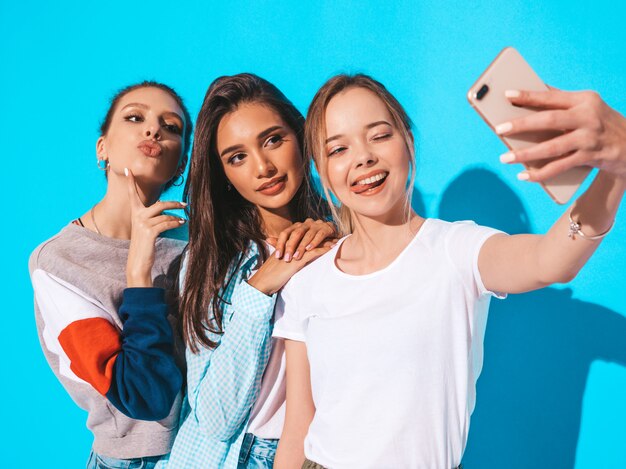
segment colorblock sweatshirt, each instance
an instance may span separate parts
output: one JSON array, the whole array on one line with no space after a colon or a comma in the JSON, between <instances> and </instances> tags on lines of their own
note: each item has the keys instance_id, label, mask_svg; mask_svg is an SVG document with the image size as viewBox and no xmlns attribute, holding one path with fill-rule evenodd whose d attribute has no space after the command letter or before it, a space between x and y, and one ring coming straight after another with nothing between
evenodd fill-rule
<instances>
[{"instance_id":1,"label":"colorblock sweatshirt","mask_svg":"<svg viewBox=\"0 0 626 469\"><path fill-rule=\"evenodd\" d=\"M153 270L153 288L126 288L126 265L130 241L108 238L71 223L58 234L39 246L30 256L29 267L35 295L35 317L41 345L49 365L77 405L88 412L87 425L94 435L93 451L107 456L122 459L161 455L169 452L176 434L182 393L182 359L177 364L175 335L172 329L178 264L185 242L158 237Z\"/></svg>"}]
</instances>

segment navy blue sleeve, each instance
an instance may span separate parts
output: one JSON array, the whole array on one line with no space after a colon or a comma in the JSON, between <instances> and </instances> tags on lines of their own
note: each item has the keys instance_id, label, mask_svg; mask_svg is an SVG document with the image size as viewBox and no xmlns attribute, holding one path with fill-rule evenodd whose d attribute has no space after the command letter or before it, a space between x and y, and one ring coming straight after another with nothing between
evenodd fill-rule
<instances>
[{"instance_id":1,"label":"navy blue sleeve","mask_svg":"<svg viewBox=\"0 0 626 469\"><path fill-rule=\"evenodd\" d=\"M168 416L176 397L182 386L182 374L175 362L174 353L173 333L167 318L167 306L165 302L165 291L160 288L126 288L123 294L123 301L119 311L123 326L121 337L122 341L122 348L117 357L113 367L113 374L110 389L105 395L115 407L129 417L142 420L161 420Z\"/></svg>"}]
</instances>

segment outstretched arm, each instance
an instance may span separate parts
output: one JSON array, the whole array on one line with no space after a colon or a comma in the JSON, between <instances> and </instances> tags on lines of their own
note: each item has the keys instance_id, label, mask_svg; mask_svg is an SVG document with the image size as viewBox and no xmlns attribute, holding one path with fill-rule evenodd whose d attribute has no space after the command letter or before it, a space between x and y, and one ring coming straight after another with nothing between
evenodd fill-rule
<instances>
[{"instance_id":1,"label":"outstretched arm","mask_svg":"<svg viewBox=\"0 0 626 469\"><path fill-rule=\"evenodd\" d=\"M482 280L488 290L506 293L520 293L544 287L553 283L568 282L574 278L600 244L602 238L595 240L586 239L577 234L570 236L570 217L580 225L580 229L586 236L590 237L605 233L612 225L626 188L625 180L608 173L600 171L588 190L578 199L571 209L562 215L545 235L517 235L511 236L499 235L493 236L487 240L481 249L478 262Z\"/></svg>"}]
</instances>

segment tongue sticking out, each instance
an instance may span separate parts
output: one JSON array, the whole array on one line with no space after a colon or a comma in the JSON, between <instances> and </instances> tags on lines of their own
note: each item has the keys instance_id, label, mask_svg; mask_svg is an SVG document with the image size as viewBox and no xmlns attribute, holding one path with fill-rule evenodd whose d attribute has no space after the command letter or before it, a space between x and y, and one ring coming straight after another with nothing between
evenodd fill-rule
<instances>
[{"instance_id":1,"label":"tongue sticking out","mask_svg":"<svg viewBox=\"0 0 626 469\"><path fill-rule=\"evenodd\" d=\"M382 185L386 180L387 178L387 174L384 178L368 184L358 184L358 183L352 186L351 187L351 191L357 194L359 194L364 193Z\"/></svg>"}]
</instances>

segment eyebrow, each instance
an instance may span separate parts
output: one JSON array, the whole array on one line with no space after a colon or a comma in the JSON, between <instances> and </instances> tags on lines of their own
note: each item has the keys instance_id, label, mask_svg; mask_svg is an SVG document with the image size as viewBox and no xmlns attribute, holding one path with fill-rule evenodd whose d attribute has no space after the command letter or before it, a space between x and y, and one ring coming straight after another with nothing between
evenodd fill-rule
<instances>
[{"instance_id":1,"label":"eyebrow","mask_svg":"<svg viewBox=\"0 0 626 469\"><path fill-rule=\"evenodd\" d=\"M279 125L275 125L268 128L264 130L257 135L257 140L262 140L270 134L278 130L284 129L284 127ZM220 157L224 157L228 153L244 147L240 144L236 144L226 148L220 153Z\"/></svg>"},{"instance_id":2,"label":"eyebrow","mask_svg":"<svg viewBox=\"0 0 626 469\"><path fill-rule=\"evenodd\" d=\"M142 103L130 103L126 105L121 109L122 111L127 108L132 107L137 107L146 110L150 107ZM163 113L163 115L176 117L177 118L182 122L180 123L184 123L185 121L182 116L181 116L177 113L173 111L167 111Z\"/></svg>"},{"instance_id":3,"label":"eyebrow","mask_svg":"<svg viewBox=\"0 0 626 469\"><path fill-rule=\"evenodd\" d=\"M375 127L379 125L387 125L391 126L392 125L388 122L384 120L379 120L381 121L377 121L367 124L364 128L368 130ZM325 144L327 144L332 141L340 138L344 136L343 134L338 134L326 139Z\"/></svg>"}]
</instances>

